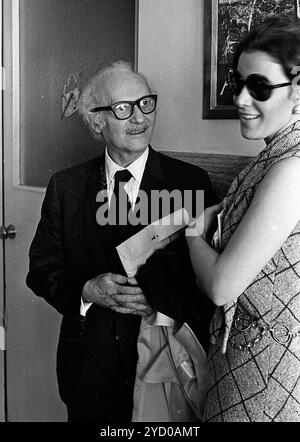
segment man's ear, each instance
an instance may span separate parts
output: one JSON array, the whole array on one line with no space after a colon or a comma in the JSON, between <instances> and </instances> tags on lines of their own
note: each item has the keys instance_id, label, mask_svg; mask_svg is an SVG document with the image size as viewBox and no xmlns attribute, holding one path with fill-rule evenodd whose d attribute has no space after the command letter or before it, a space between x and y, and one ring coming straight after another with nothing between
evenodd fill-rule
<instances>
[{"instance_id":1,"label":"man's ear","mask_svg":"<svg viewBox=\"0 0 300 442\"><path fill-rule=\"evenodd\" d=\"M105 124L104 122L101 114L93 115L89 115L89 114L85 116L86 121L93 131L97 133L97 134L101 134L103 128Z\"/></svg>"}]
</instances>

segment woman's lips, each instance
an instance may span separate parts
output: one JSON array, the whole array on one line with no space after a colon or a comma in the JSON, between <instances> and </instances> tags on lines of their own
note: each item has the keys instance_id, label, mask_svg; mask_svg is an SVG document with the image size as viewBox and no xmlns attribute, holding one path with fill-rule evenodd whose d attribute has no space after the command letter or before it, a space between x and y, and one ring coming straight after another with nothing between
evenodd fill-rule
<instances>
[{"instance_id":1,"label":"woman's lips","mask_svg":"<svg viewBox=\"0 0 300 442\"><path fill-rule=\"evenodd\" d=\"M239 115L241 119L246 120L254 120L259 118L261 116L258 114L254 114L239 112Z\"/></svg>"}]
</instances>

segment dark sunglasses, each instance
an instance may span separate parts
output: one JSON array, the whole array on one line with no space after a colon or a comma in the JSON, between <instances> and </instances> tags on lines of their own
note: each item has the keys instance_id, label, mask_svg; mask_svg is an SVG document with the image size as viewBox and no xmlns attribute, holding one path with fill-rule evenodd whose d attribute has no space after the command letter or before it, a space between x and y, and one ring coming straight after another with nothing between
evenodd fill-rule
<instances>
[{"instance_id":1,"label":"dark sunglasses","mask_svg":"<svg viewBox=\"0 0 300 442\"><path fill-rule=\"evenodd\" d=\"M273 89L279 88L291 85L291 82L288 82L274 85L270 83L268 79L262 75L258 74L252 74L248 76L246 80L243 80L240 74L237 70L229 69L226 73L226 81L231 90L234 95L239 95L244 87L246 86L250 94L255 100L260 101L267 101L270 97Z\"/></svg>"},{"instance_id":2,"label":"dark sunglasses","mask_svg":"<svg viewBox=\"0 0 300 442\"><path fill-rule=\"evenodd\" d=\"M116 118L120 120L124 120L130 118L134 111L134 107L136 104L143 114L149 114L153 112L156 108L157 100L157 95L147 95L142 97L135 101L121 101L113 104L109 106L96 107L90 110L90 112L94 113L106 110L112 111Z\"/></svg>"}]
</instances>

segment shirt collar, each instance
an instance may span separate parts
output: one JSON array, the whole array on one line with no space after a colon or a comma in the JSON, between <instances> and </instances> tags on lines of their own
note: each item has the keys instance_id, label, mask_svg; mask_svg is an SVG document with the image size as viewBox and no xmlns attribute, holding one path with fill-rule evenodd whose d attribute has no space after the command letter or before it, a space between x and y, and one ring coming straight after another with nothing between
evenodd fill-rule
<instances>
[{"instance_id":1,"label":"shirt collar","mask_svg":"<svg viewBox=\"0 0 300 442\"><path fill-rule=\"evenodd\" d=\"M141 182L149 152L149 147L147 147L145 151L134 161L129 165L126 169L129 170L136 181ZM106 171L107 183L108 183L112 180L114 176L117 171L125 169L117 164L112 160L108 153L107 147L105 150L105 167Z\"/></svg>"}]
</instances>

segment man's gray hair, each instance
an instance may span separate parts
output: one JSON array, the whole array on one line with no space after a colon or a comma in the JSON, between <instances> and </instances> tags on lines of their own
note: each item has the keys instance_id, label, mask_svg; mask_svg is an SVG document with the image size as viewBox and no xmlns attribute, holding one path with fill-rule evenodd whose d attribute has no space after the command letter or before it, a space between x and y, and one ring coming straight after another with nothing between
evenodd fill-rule
<instances>
[{"instance_id":1,"label":"man's gray hair","mask_svg":"<svg viewBox=\"0 0 300 442\"><path fill-rule=\"evenodd\" d=\"M83 90L80 96L77 106L79 112L90 128L95 138L102 140L101 131L104 126L103 112L92 113L90 110L98 106L103 106L108 105L104 86L107 79L113 75L124 72L129 72L137 76L143 80L151 93L152 92L152 88L147 78L142 73L136 72L131 67L130 63L120 60L102 68L94 77L92 77Z\"/></svg>"}]
</instances>

